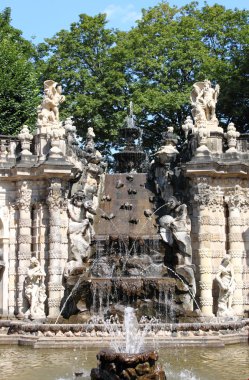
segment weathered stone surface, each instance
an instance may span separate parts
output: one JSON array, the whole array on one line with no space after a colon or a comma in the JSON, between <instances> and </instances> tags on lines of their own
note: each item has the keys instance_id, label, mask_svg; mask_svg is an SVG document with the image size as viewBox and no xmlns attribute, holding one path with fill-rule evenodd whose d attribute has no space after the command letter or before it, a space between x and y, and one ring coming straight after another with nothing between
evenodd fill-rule
<instances>
[{"instance_id":1,"label":"weathered stone surface","mask_svg":"<svg viewBox=\"0 0 249 380\"><path fill-rule=\"evenodd\" d=\"M117 353L110 351L100 351L96 358L99 360L99 368L91 370L91 380L99 380L112 379L119 380L123 379L132 380L166 380L165 372L158 367L155 367L155 363L158 359L158 354L154 351L137 354L133 354Z\"/></svg>"}]
</instances>

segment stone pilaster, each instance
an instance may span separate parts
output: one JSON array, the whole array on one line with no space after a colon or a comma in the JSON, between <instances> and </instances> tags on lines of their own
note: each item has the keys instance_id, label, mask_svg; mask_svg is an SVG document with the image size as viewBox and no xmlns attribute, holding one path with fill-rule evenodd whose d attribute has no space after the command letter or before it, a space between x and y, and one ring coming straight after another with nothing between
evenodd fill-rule
<instances>
[{"instance_id":1,"label":"stone pilaster","mask_svg":"<svg viewBox=\"0 0 249 380\"><path fill-rule=\"evenodd\" d=\"M199 228L198 234L199 246L198 250L199 262L199 285L200 295L199 300L201 311L203 315L208 317L213 316L213 312L212 281L212 270L211 247L211 243L210 236L211 238L210 227L210 218L208 206L209 200L209 187L204 183L200 183L197 187L197 191L194 197L196 207L197 207L198 222Z\"/></svg>"},{"instance_id":2,"label":"stone pilaster","mask_svg":"<svg viewBox=\"0 0 249 380\"><path fill-rule=\"evenodd\" d=\"M61 256L62 237L61 236L61 209L63 200L62 193L62 185L60 179L52 179L50 183L49 193L47 198L47 202L49 209L49 228L50 226L49 235L49 264L48 271L49 275L48 290L48 300L49 318L56 318L60 311L60 302L63 294L62 279Z\"/></svg>"},{"instance_id":3,"label":"stone pilaster","mask_svg":"<svg viewBox=\"0 0 249 380\"><path fill-rule=\"evenodd\" d=\"M211 187L208 183L206 178L198 178L194 197L197 217L198 215L197 223L199 227L197 233L198 242L199 244L197 253L199 266L199 281L200 307L203 315L209 317L213 315L213 296L212 292L213 286L213 281L215 276L216 268L214 264L216 260L220 261L220 257L223 257L225 253L225 246L226 242L225 229L224 200L223 194L219 187Z\"/></svg>"},{"instance_id":4,"label":"stone pilaster","mask_svg":"<svg viewBox=\"0 0 249 380\"><path fill-rule=\"evenodd\" d=\"M8 304L8 316L14 316L15 311L16 307L16 289L17 277L16 273L17 259L17 248L16 244L17 238L16 221L18 220L17 215L18 211L15 204L10 204L9 207L9 263L9 267L8 290L9 297Z\"/></svg>"},{"instance_id":5,"label":"stone pilaster","mask_svg":"<svg viewBox=\"0 0 249 380\"><path fill-rule=\"evenodd\" d=\"M242 230L243 230L242 225L243 222L241 217L241 213L244 207L248 208L249 203L247 198L244 195L239 186L235 186L235 191L230 193L226 200L228 205L229 211L229 217L228 221L229 229L229 233L228 237L229 243L229 248L228 252L231 257L231 261L233 265L236 284L233 300L233 306L234 314L239 316L243 314L244 310L243 293L243 253L245 248L243 239Z\"/></svg>"},{"instance_id":6,"label":"stone pilaster","mask_svg":"<svg viewBox=\"0 0 249 380\"><path fill-rule=\"evenodd\" d=\"M61 263L62 275L66 263L68 260L68 225L69 221L68 214L68 205L66 201L65 201L61 210Z\"/></svg>"},{"instance_id":7,"label":"stone pilaster","mask_svg":"<svg viewBox=\"0 0 249 380\"><path fill-rule=\"evenodd\" d=\"M31 196L32 192L29 181L23 181L18 183L18 194L17 205L19 210L18 231L18 256L17 254L18 262L18 271L17 294L17 311L19 316L23 316L27 303L25 298L23 289L24 285L24 281L27 274L27 270L29 266L31 255Z\"/></svg>"}]
</instances>

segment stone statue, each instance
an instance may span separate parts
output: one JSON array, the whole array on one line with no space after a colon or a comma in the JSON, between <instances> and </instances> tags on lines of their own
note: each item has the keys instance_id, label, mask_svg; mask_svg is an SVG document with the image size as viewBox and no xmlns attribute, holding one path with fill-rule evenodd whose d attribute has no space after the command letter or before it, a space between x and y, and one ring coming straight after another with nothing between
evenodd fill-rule
<instances>
[{"instance_id":1,"label":"stone statue","mask_svg":"<svg viewBox=\"0 0 249 380\"><path fill-rule=\"evenodd\" d=\"M95 214L92 201L86 200L83 191L79 190L72 197L68 205L69 223L68 230L70 245L70 255L69 253L70 260L67 264L64 272L64 276L68 277L73 269L77 267L82 267L89 257L90 253L90 245L92 240L94 236L94 231L90 220L91 218L91 214Z\"/></svg>"},{"instance_id":2,"label":"stone statue","mask_svg":"<svg viewBox=\"0 0 249 380\"><path fill-rule=\"evenodd\" d=\"M194 298L196 293L196 285L194 271L194 265L192 265L192 251L190 235L191 225L187 212L187 208L186 204L182 204L173 196L171 196L166 204L169 211L169 214L163 216L159 219L160 233L161 237L168 246L172 247L174 255L177 257L177 263L175 267L175 272L177 275L178 280L177 287L182 293L178 296L179 300L182 304L182 308L186 311L192 311Z\"/></svg>"},{"instance_id":3,"label":"stone statue","mask_svg":"<svg viewBox=\"0 0 249 380\"><path fill-rule=\"evenodd\" d=\"M185 204L181 204L173 195L168 199L167 206L170 214L164 216L159 219L160 233L162 238L168 245L172 246L175 241L177 247L177 251L178 265L187 265L191 264L192 250L190 236L191 225L190 220L187 214L187 207Z\"/></svg>"},{"instance_id":4,"label":"stone statue","mask_svg":"<svg viewBox=\"0 0 249 380\"><path fill-rule=\"evenodd\" d=\"M41 104L38 108L38 124L42 124L59 123L59 105L65 101L65 97L62 93L62 88L60 84L52 80L46 80L44 83L44 95L43 100Z\"/></svg>"},{"instance_id":5,"label":"stone statue","mask_svg":"<svg viewBox=\"0 0 249 380\"><path fill-rule=\"evenodd\" d=\"M232 303L233 299L233 295L236 285L235 281L233 265L232 265L230 256L228 254L221 262L216 277L219 287L218 309L217 314L218 317L229 317L233 316Z\"/></svg>"},{"instance_id":6,"label":"stone statue","mask_svg":"<svg viewBox=\"0 0 249 380\"><path fill-rule=\"evenodd\" d=\"M190 96L192 108L192 114L197 124L201 122L210 121L217 121L215 112L217 100L219 93L220 88L218 84L213 88L211 87L211 83L208 79L203 82L198 82L193 85L193 89Z\"/></svg>"},{"instance_id":7,"label":"stone statue","mask_svg":"<svg viewBox=\"0 0 249 380\"><path fill-rule=\"evenodd\" d=\"M30 309L24 314L31 319L38 319L45 318L44 303L47 297L46 295L44 282L45 274L44 270L42 269L38 260L36 257L31 257L30 264L25 282L25 295L29 302Z\"/></svg>"}]
</instances>

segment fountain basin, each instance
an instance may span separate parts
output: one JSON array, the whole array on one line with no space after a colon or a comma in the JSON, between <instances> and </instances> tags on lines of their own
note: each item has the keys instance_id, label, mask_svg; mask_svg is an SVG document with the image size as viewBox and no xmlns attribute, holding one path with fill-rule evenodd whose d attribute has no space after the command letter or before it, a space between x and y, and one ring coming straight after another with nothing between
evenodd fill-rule
<instances>
[{"instance_id":1,"label":"fountain basin","mask_svg":"<svg viewBox=\"0 0 249 380\"><path fill-rule=\"evenodd\" d=\"M117 380L121 379L134 380L140 379L141 380L166 380L165 372L160 368L162 367L156 365L156 361L158 360L158 354L154 351L144 352L136 354L119 353L109 350L103 350L98 353L97 358L99 362L98 368L92 369L91 374L91 380Z\"/></svg>"}]
</instances>

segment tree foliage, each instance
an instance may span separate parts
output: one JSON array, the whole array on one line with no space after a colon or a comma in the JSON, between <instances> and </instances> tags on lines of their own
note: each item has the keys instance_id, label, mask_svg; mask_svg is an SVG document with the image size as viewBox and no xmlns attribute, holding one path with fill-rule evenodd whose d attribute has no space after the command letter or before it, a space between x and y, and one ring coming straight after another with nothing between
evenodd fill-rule
<instances>
[{"instance_id":1,"label":"tree foliage","mask_svg":"<svg viewBox=\"0 0 249 380\"><path fill-rule=\"evenodd\" d=\"M43 61L38 61L37 66L42 73L42 80L49 78L61 82L63 86L67 99L61 109L61 117L73 115L79 132L84 134L88 126L94 127L100 138L105 141L109 141L111 136L116 134L117 127L120 123L121 116L119 112L124 101L125 77L120 67L120 63L113 58L112 51L116 41L117 32L113 30L106 28L106 22L105 15L101 14L91 17L85 14L80 14L78 22L71 25L70 31L63 30L56 34L54 38L47 39L45 43L39 45L38 49L40 57L44 57Z\"/></svg>"},{"instance_id":2,"label":"tree foliage","mask_svg":"<svg viewBox=\"0 0 249 380\"><path fill-rule=\"evenodd\" d=\"M158 144L166 127L172 125L178 134L185 117L191 113L189 98L193 83L207 79L220 84L221 90L217 107L217 116L224 127L232 120L240 131L248 131L249 103L248 99L249 85L248 80L249 46L248 11L236 9L232 10L216 4L212 6L206 5L201 8L194 2L182 7L171 7L168 3L163 1L156 6L142 11L142 17L134 28L127 32L107 28L105 15L101 14L91 17L85 14L81 14L78 21L72 24L69 30L62 30L53 37L38 45L35 63L35 68L40 80L40 91L44 80L51 79L62 83L67 98L61 109L61 118L73 115L80 134L84 136L89 126L94 127L100 142L116 144L117 130L123 123L129 101L133 101L138 125L143 128L145 144L149 148ZM0 96L1 126L5 126L4 131L13 131L26 120L35 108L35 86L36 80L33 64L29 58L34 57L33 45L21 38L21 32L10 26L10 14L8 8L0 16L0 64L2 79L0 83Z\"/></svg>"},{"instance_id":3,"label":"tree foliage","mask_svg":"<svg viewBox=\"0 0 249 380\"><path fill-rule=\"evenodd\" d=\"M166 126L173 125L178 131L186 116L190 113L189 97L193 83L197 81L202 81L206 78L221 85L221 92L217 109L218 116L225 126L229 121L234 121L240 130L248 128L248 91L249 87L248 78L248 16L249 12L236 10L227 10L222 6L218 5L210 6L206 5L200 10L195 2L181 8L170 7L168 3L162 3L157 6L143 12L143 16L137 27L133 29L120 42L127 53L127 62L126 71L130 85L131 96L136 106L135 110L139 116L140 124L144 126L146 141L150 146L152 139L158 142L162 131Z\"/></svg>"},{"instance_id":4,"label":"tree foliage","mask_svg":"<svg viewBox=\"0 0 249 380\"><path fill-rule=\"evenodd\" d=\"M223 124L233 121L240 130L246 130L248 126L248 34L248 11L227 9L219 5L210 6L206 5L200 9L195 2L180 8L172 7L164 1L156 6L143 11L142 18L128 33L107 29L105 15L99 15L92 17L82 14L78 22L71 25L70 31L63 30L39 47L40 56L45 58L38 64L44 79L49 78L62 81L68 99L64 106L64 114L75 116L76 122L82 134L89 125L95 128L100 138L109 141L116 139L117 129L122 123L125 115L124 111L130 100L133 100L137 123L143 128L146 145L149 147L159 142L162 131L169 125L173 125L177 131L190 111L189 97L193 83L207 78L221 86L221 93L217 109L218 116Z\"/></svg>"},{"instance_id":5,"label":"tree foliage","mask_svg":"<svg viewBox=\"0 0 249 380\"><path fill-rule=\"evenodd\" d=\"M15 134L21 127L25 123L33 123L36 110L38 90L38 83L34 66L31 59L35 52L34 48L31 43L21 37L21 32L10 25L11 20L10 15L10 9L6 8L0 15L0 116L0 134Z\"/></svg>"}]
</instances>

